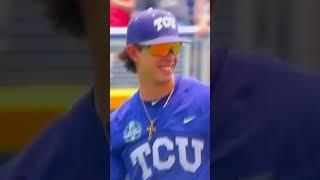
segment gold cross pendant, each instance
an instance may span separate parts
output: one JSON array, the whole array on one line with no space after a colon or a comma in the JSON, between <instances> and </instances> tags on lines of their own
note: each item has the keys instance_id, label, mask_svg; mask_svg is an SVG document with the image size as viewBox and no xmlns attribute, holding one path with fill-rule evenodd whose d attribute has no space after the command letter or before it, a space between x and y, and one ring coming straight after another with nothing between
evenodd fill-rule
<instances>
[{"instance_id":1,"label":"gold cross pendant","mask_svg":"<svg viewBox=\"0 0 320 180\"><path fill-rule=\"evenodd\" d=\"M155 120L151 121L150 120L150 125L147 129L147 131L149 135L148 140L150 141L152 137L152 136L154 132L155 134L156 128L154 125Z\"/></svg>"}]
</instances>

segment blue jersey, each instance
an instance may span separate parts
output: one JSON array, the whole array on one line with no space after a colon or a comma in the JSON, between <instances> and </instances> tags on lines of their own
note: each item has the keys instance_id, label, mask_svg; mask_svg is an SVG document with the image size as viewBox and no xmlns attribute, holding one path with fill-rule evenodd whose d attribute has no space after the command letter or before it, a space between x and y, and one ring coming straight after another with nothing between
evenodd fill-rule
<instances>
[{"instance_id":1,"label":"blue jersey","mask_svg":"<svg viewBox=\"0 0 320 180\"><path fill-rule=\"evenodd\" d=\"M293 71L285 64L274 61L270 57L254 54L245 54L225 49L213 49L212 74L212 115L213 120L211 124L213 153L212 160L212 178L220 180L258 180L262 179L271 180L320 180L320 79L318 75Z\"/></svg>"},{"instance_id":2,"label":"blue jersey","mask_svg":"<svg viewBox=\"0 0 320 180\"><path fill-rule=\"evenodd\" d=\"M163 179L170 180L175 178L180 179L210 179L210 100L209 87L197 81L178 77L176 80L175 89L170 100L165 108L162 108L165 102L167 97L162 98L154 105L150 102L145 102L147 109L152 117L158 114L155 123L156 130L150 141L148 141L148 133L146 130L150 124L145 112L138 92L136 93L116 111L111 114L110 134L111 136L110 159L110 176L112 180L124 179L127 174L130 180L141 179Z\"/></svg>"},{"instance_id":3,"label":"blue jersey","mask_svg":"<svg viewBox=\"0 0 320 180\"><path fill-rule=\"evenodd\" d=\"M80 180L104 180L108 178L109 163L109 156L107 156L108 149L107 141L105 137L103 129L96 112L94 105L93 91L90 92L79 100L71 110L62 117L51 124L39 137L34 140L32 144L28 146L0 169L0 180L7 180L69 180L73 179Z\"/></svg>"}]
</instances>

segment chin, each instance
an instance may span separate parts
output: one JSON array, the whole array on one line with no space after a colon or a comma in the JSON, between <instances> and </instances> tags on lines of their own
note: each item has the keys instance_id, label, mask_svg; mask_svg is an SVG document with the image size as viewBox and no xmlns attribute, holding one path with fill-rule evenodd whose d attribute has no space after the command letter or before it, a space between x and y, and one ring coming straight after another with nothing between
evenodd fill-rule
<instances>
[{"instance_id":1,"label":"chin","mask_svg":"<svg viewBox=\"0 0 320 180\"><path fill-rule=\"evenodd\" d=\"M166 75L164 78L164 76L158 79L160 80L158 80L159 84L161 84L170 83L172 80L173 74L169 74L171 75Z\"/></svg>"}]
</instances>

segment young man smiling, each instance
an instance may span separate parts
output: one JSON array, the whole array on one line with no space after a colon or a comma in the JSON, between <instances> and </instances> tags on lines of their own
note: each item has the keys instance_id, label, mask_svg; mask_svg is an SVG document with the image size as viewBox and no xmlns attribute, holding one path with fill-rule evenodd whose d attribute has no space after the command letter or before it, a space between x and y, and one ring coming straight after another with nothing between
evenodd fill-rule
<instances>
[{"instance_id":1,"label":"young man smiling","mask_svg":"<svg viewBox=\"0 0 320 180\"><path fill-rule=\"evenodd\" d=\"M110 134L111 138L110 151L110 179L124 179L126 175L131 179L171 179L175 178L184 179L209 179L210 171L209 165L210 147L210 100L209 87L195 80L179 77L175 77L173 72L178 62L178 56L182 43L187 41L179 36L175 17L168 11L150 8L137 14L129 23L127 30L127 45L123 52L119 55L128 71L136 73L139 83L139 90L117 110L111 114Z\"/></svg>"}]
</instances>

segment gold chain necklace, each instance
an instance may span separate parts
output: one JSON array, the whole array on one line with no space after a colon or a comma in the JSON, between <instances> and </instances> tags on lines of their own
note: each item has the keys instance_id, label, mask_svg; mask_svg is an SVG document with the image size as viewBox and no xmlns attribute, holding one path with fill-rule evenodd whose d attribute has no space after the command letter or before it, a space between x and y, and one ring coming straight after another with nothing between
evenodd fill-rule
<instances>
[{"instance_id":1,"label":"gold chain necklace","mask_svg":"<svg viewBox=\"0 0 320 180\"><path fill-rule=\"evenodd\" d=\"M146 130L148 133L148 141L150 141L152 137L153 133L155 133L156 129L156 128L154 124L157 119L158 113L156 115L154 119L152 120L151 116L150 116L145 104L141 97L141 93L140 96L140 98L145 112L150 123L150 125ZM174 91L174 86L176 85L173 85L173 87L167 99L166 100L166 101L162 108L165 108L171 98L172 95Z\"/></svg>"}]
</instances>

